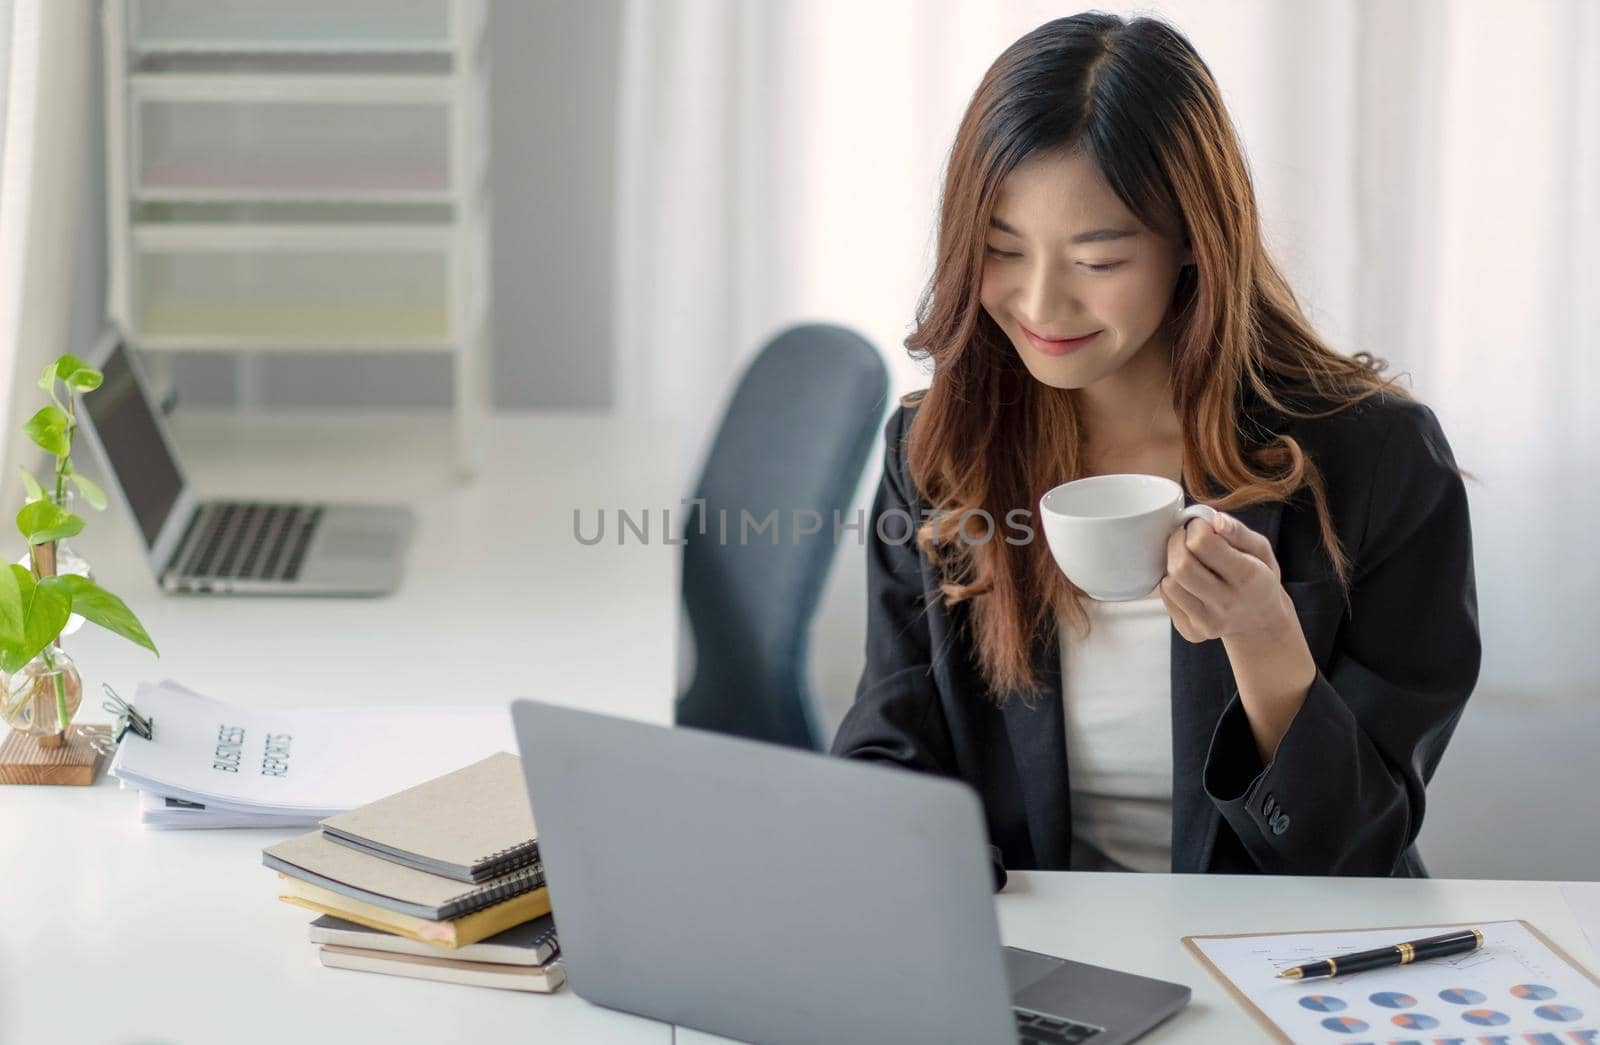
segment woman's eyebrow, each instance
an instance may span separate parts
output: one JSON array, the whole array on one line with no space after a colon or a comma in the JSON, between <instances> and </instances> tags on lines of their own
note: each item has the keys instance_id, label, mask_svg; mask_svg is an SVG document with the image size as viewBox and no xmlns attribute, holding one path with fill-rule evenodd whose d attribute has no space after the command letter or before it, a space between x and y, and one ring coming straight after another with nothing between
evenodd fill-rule
<instances>
[{"instance_id":1,"label":"woman's eyebrow","mask_svg":"<svg viewBox=\"0 0 1600 1045\"><path fill-rule=\"evenodd\" d=\"M1102 228L1077 234L1071 238L1070 242L1077 244L1108 241L1137 236L1137 231L1130 228ZM991 217L990 223L992 227L1020 238L1025 238L1017 229L997 217Z\"/></svg>"}]
</instances>

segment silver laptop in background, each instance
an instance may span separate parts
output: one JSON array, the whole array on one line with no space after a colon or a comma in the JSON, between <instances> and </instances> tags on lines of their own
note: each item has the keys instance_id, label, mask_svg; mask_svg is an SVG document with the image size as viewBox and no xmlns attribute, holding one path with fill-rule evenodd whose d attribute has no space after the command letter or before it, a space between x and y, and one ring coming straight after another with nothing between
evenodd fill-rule
<instances>
[{"instance_id":1,"label":"silver laptop in background","mask_svg":"<svg viewBox=\"0 0 1600 1045\"><path fill-rule=\"evenodd\" d=\"M104 374L102 387L83 396L78 420L104 467L104 482L128 510L146 550L146 557L164 591L264 595L377 595L391 593L400 583L403 556L415 518L405 506L197 500L178 462L175 447L139 365L115 328L102 338L86 362Z\"/></svg>"},{"instance_id":2,"label":"silver laptop in background","mask_svg":"<svg viewBox=\"0 0 1600 1045\"><path fill-rule=\"evenodd\" d=\"M855 1042L1081 1042L1104 1045L1131 1041L1188 1003L1189 987L1001 946L992 896L992 879L979 800L970 787L955 781L683 728L672 729L519 699L512 712L566 969L572 989L593 1003L744 1040L766 1043Z\"/></svg>"}]
</instances>

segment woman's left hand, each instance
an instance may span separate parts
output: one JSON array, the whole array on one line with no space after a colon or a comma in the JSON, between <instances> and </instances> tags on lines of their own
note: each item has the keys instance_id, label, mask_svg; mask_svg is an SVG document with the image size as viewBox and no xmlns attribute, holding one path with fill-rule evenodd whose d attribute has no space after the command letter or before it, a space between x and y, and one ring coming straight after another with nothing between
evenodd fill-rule
<instances>
[{"instance_id":1,"label":"woman's left hand","mask_svg":"<svg viewBox=\"0 0 1600 1045\"><path fill-rule=\"evenodd\" d=\"M1281 634L1287 625L1296 621L1292 603L1280 581L1281 573L1270 541L1231 516L1217 512L1215 525L1198 518L1170 535L1167 548L1167 574L1157 587L1177 630L1186 640L1196 643L1212 639L1269 639Z\"/></svg>"}]
</instances>

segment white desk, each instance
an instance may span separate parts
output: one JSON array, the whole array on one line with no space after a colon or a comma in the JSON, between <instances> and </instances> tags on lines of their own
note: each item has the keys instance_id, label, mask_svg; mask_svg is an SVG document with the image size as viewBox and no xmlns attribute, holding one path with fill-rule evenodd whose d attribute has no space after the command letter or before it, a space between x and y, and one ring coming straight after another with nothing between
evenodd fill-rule
<instances>
[{"instance_id":1,"label":"white desk","mask_svg":"<svg viewBox=\"0 0 1600 1045\"><path fill-rule=\"evenodd\" d=\"M1187 984L1194 989L1191 1004L1140 1042L1204 1044L1263 1041L1266 1035L1189 954L1179 941L1185 935L1526 919L1591 971L1600 972L1600 964L1555 883L1535 882L1033 872L1015 872L996 903L1005 944ZM676 1045L710 1045L727 1039L680 1028Z\"/></svg>"},{"instance_id":2,"label":"white desk","mask_svg":"<svg viewBox=\"0 0 1600 1045\"><path fill-rule=\"evenodd\" d=\"M677 618L677 549L663 544L583 547L572 538L571 508L677 508L681 482L663 434L620 422L574 416L501 419L485 479L466 489L453 485L447 424L381 419L342 424L342 439L319 451L330 428L301 421L185 420L178 431L198 485L211 493L403 498L417 505L421 516L404 589L380 601L163 598L135 558L131 534L115 516L96 516L83 547L108 587L128 598L164 651L162 661L90 627L68 640L94 695L102 678L129 694L137 680L166 674L225 699L284 706L319 702L501 703L524 693L663 722L670 719ZM153 832L137 824L137 796L105 781L95 788L0 788L0 1042L149 1043L395 1041L669 1042L673 1027L591 1006L569 990L539 997L322 969L305 937L307 916L279 902L258 851L292 831ZM1006 943L1190 984L1194 1002L1147 1040L1154 1042L1258 1041L1260 1032L1180 947L1185 934L1526 918L1591 969L1600 967L1554 884L1540 883L1018 873L997 904ZM714 1042L710 1036L679 1028L677 1042ZM531 599L513 590L511 580L539 592ZM84 720L104 720L95 698ZM306 463L287 476L284 461Z\"/></svg>"},{"instance_id":3,"label":"white desk","mask_svg":"<svg viewBox=\"0 0 1600 1045\"><path fill-rule=\"evenodd\" d=\"M455 477L450 422L444 415L353 416L277 415L253 418L214 414L179 417L175 432L192 483L204 496L405 502L418 513L401 590L378 599L164 596L144 566L133 529L114 505L103 514L85 510L89 526L75 543L94 566L98 580L129 602L161 649L161 658L88 624L64 643L84 674L86 699L98 717L102 679L131 699L134 681L168 676L217 698L259 705L501 703L523 695L663 723L671 721L677 647L679 549L660 541L660 509L673 508L675 524L682 519L680 467L672 457L671 428L583 414L502 415L494 419L481 478L465 486ZM617 544L616 508L651 509L650 543ZM584 533L592 536L596 510L606 511L606 541L587 547L574 538L573 509L583 511Z\"/></svg>"},{"instance_id":4,"label":"white desk","mask_svg":"<svg viewBox=\"0 0 1600 1045\"><path fill-rule=\"evenodd\" d=\"M262 706L392 704L503 704L529 695L664 723L671 721L678 615L678 548L660 541L660 510L677 508L683 485L671 430L582 414L497 417L483 477L467 487L456 482L447 417L182 417L175 431L193 482L205 495L405 500L419 512L402 589L393 597L375 600L169 597L159 593L120 510L92 514L80 546L100 579L134 608L163 652L160 659L89 624L65 641L84 674L86 708L79 721L104 721L99 684L106 680L131 699L137 681L168 676L221 699ZM537 997L322 969L305 937L308 916L276 900L273 874L260 865L260 848L294 831L155 832L138 825L137 795L106 778L95 788L0 787L0 1043L364 1041L493 1041L509 1033L542 1041L667 1042L671 1027L593 1007L569 992ZM651 511L651 543L615 544L615 510ZM608 542L586 548L572 536L575 507L591 533L596 509L607 513Z\"/></svg>"}]
</instances>

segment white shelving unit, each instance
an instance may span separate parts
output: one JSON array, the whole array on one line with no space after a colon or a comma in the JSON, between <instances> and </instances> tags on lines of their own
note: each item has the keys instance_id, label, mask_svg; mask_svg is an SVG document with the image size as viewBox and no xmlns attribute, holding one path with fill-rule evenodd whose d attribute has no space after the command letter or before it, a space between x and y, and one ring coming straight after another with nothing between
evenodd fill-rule
<instances>
[{"instance_id":1,"label":"white shelving unit","mask_svg":"<svg viewBox=\"0 0 1600 1045\"><path fill-rule=\"evenodd\" d=\"M104 0L110 277L108 311L136 347L147 350L446 352L452 354L458 457L466 472L478 461L488 397L490 200L488 189L487 82L484 0Z\"/></svg>"}]
</instances>

